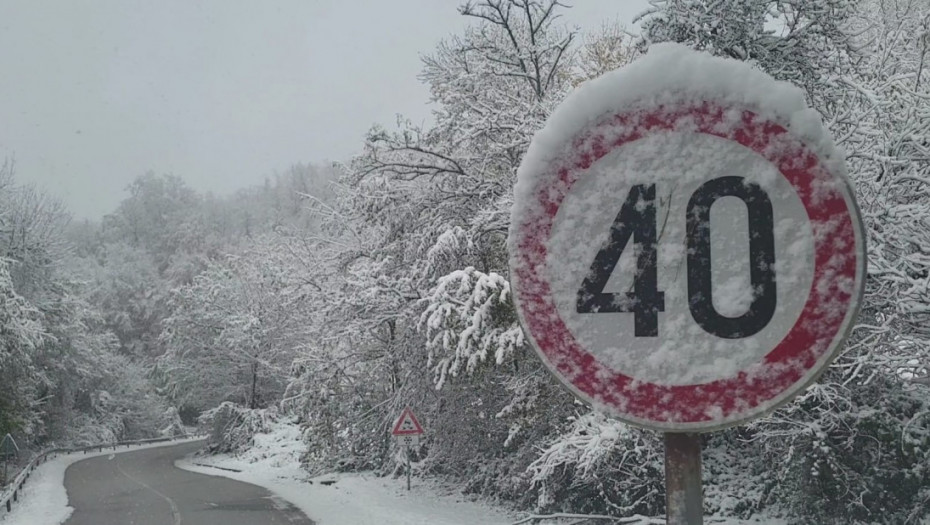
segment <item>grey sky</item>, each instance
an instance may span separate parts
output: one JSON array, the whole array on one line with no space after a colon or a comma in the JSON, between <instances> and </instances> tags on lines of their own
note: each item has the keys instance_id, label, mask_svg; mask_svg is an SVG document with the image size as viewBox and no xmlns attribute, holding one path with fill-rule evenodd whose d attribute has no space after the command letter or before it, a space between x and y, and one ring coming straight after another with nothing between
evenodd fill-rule
<instances>
[{"instance_id":1,"label":"grey sky","mask_svg":"<svg viewBox=\"0 0 930 525\"><path fill-rule=\"evenodd\" d=\"M419 54L430 52L441 38L461 29L468 21L457 13L458 0L277 0L273 2L84 0L64 2L47 0L2 2L0 14L0 158L15 156L19 181L33 182L62 198L78 218L96 218L115 209L131 179L148 170L179 175L197 190L222 193L261 182L265 176L296 163L346 159L360 149L364 132L374 123L392 124L398 112L419 122L429 119L428 91L415 79L420 70ZM610 19L627 23L648 4L646 0L576 0L563 21L589 30Z\"/></svg>"}]
</instances>

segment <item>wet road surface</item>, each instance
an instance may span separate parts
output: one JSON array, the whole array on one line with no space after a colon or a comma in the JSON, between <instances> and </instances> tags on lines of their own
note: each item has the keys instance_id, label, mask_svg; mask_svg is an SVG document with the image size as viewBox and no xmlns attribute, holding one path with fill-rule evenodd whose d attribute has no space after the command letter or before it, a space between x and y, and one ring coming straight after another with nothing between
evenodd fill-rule
<instances>
[{"instance_id":1,"label":"wet road surface","mask_svg":"<svg viewBox=\"0 0 930 525\"><path fill-rule=\"evenodd\" d=\"M75 510L65 525L260 525L264 524L309 525L314 524L304 514L285 501L273 495L264 488L226 478L185 471L174 466L175 461L201 448L205 443L198 441L177 445L104 455L75 463L66 470L65 482L69 503Z\"/></svg>"}]
</instances>

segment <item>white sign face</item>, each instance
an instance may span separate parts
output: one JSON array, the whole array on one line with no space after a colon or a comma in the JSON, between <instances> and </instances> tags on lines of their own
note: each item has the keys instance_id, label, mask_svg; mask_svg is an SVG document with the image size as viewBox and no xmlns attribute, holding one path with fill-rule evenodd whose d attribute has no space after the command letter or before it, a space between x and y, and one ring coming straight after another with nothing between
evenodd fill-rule
<instances>
[{"instance_id":1,"label":"white sign face","mask_svg":"<svg viewBox=\"0 0 930 525\"><path fill-rule=\"evenodd\" d=\"M558 312L574 339L609 369L649 382L665 385L692 385L727 378L759 361L781 342L797 321L808 298L814 273L813 236L805 208L794 189L769 161L740 144L711 135L692 133L659 133L615 149L593 164L565 197L555 217L547 247L546 274ZM688 261L688 252L701 248L688 239L689 203L703 193L713 197L705 223L704 247L711 256ZM655 263L639 269L638 258L645 248L635 238L654 234ZM651 150L662 159L644 166L635 149ZM626 227L631 234L623 245L611 231ZM753 252L750 239L769 241ZM637 301L639 305L655 303L656 309L624 305ZM704 312L703 324L698 323L693 312ZM702 289L696 294L689 287Z\"/></svg>"},{"instance_id":2,"label":"white sign face","mask_svg":"<svg viewBox=\"0 0 930 525\"><path fill-rule=\"evenodd\" d=\"M401 435L395 436L396 441L399 446L414 446L419 445L420 440L420 436L417 434L413 434L409 435Z\"/></svg>"},{"instance_id":3,"label":"white sign face","mask_svg":"<svg viewBox=\"0 0 930 525\"><path fill-rule=\"evenodd\" d=\"M509 238L512 289L521 323L542 360L578 397L624 421L657 430L680 431L714 430L747 421L774 409L811 383L838 352L858 313L865 275L865 239L855 200L840 157L815 113L805 107L803 93L743 64L672 46L659 47L637 62L582 87L562 103L533 142L519 170Z\"/></svg>"},{"instance_id":4,"label":"white sign face","mask_svg":"<svg viewBox=\"0 0 930 525\"><path fill-rule=\"evenodd\" d=\"M395 436L412 435L423 434L423 429L419 422L409 407L405 407L400 416L395 423L391 434Z\"/></svg>"}]
</instances>

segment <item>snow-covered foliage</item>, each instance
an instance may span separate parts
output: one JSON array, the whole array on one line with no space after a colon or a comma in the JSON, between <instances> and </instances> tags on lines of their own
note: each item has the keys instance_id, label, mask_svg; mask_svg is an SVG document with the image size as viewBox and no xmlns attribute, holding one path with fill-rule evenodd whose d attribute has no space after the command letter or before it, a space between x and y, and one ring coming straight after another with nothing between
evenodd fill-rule
<instances>
[{"instance_id":1,"label":"snow-covered foliage","mask_svg":"<svg viewBox=\"0 0 930 525\"><path fill-rule=\"evenodd\" d=\"M544 447L541 454L527 469L532 475L531 482L538 490L538 506L546 510L565 511L600 512L606 507L620 515L640 514L645 515L660 514L664 507L663 468L663 446L659 434L636 429L592 411L581 416L572 418L568 430L552 438Z\"/></svg>"},{"instance_id":2,"label":"snow-covered foliage","mask_svg":"<svg viewBox=\"0 0 930 525\"><path fill-rule=\"evenodd\" d=\"M0 388L3 392L0 396L0 431L9 432L25 422L22 418L29 412L35 392L35 384L39 372L35 368L34 357L46 334L40 320L40 313L15 291L9 271L9 261L0 259L0 324L3 328L3 336L0 342Z\"/></svg>"},{"instance_id":3,"label":"snow-covered foliage","mask_svg":"<svg viewBox=\"0 0 930 525\"><path fill-rule=\"evenodd\" d=\"M270 400L280 398L301 330L302 283L291 281L286 268L276 265L271 257L259 255L259 250L274 250L274 246L263 247L261 243L256 243L255 251L208 264L190 283L174 290L168 303L172 313L164 319L161 339L167 350L159 360L160 370L172 396L182 404L202 409L212 407L223 401L232 401L254 408L266 406Z\"/></svg>"},{"instance_id":4,"label":"snow-covered foliage","mask_svg":"<svg viewBox=\"0 0 930 525\"><path fill-rule=\"evenodd\" d=\"M28 447L57 443L65 445L153 436L163 422L166 406L147 379L144 368L117 353L117 340L105 327L101 314L89 301L90 293L73 258L67 235L68 216L58 202L33 188L16 185L12 163L7 162L0 172L0 351L0 433L10 432Z\"/></svg>"},{"instance_id":5,"label":"snow-covered foliage","mask_svg":"<svg viewBox=\"0 0 930 525\"><path fill-rule=\"evenodd\" d=\"M244 451L252 445L252 440L256 434L267 431L273 423L278 420L278 413L275 408L263 409L251 409L242 407L230 402L223 402L219 406L203 412L198 419L198 424L208 430L209 436L208 445L211 451L219 453L231 452L236 453Z\"/></svg>"},{"instance_id":6,"label":"snow-covered foliage","mask_svg":"<svg viewBox=\"0 0 930 525\"><path fill-rule=\"evenodd\" d=\"M250 470L288 470L299 473L306 447L302 437L303 432L295 417L282 416L272 409L245 410L224 402L220 407L204 413L200 420L212 426L209 448L214 454L229 454L235 457L236 470L243 470L243 466ZM226 421L225 427L216 425L221 419ZM212 463L215 458L203 458Z\"/></svg>"},{"instance_id":7,"label":"snow-covered foliage","mask_svg":"<svg viewBox=\"0 0 930 525\"><path fill-rule=\"evenodd\" d=\"M452 272L437 279L430 296L424 299L427 305L421 316L421 327L426 327L427 347L431 350L428 363L435 368L437 388L441 388L449 375L456 376L461 372L473 372L476 366L487 359L490 354L498 365L524 345L523 331L513 316L512 306L509 301L510 287L506 279L494 272L486 274L470 267Z\"/></svg>"}]
</instances>

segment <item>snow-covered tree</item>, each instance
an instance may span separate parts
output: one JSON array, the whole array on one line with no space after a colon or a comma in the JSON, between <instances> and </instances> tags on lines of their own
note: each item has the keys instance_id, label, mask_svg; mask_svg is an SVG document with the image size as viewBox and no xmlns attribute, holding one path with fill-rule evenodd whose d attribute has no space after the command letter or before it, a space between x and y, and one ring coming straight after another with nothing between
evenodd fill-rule
<instances>
[{"instance_id":1,"label":"snow-covered tree","mask_svg":"<svg viewBox=\"0 0 930 525\"><path fill-rule=\"evenodd\" d=\"M509 295L505 243L515 173L529 140L561 97L601 60L619 60L621 44L615 39L577 60L576 35L556 24L562 5L556 1L492 0L465 4L460 11L476 23L461 35L450 37L424 58L423 80L429 85L436 108L434 125L423 128L399 118L395 132L376 125L368 136L363 154L346 167L336 206L324 227L330 238L319 241L332 272L324 285L327 301L319 344L310 345L295 363L299 375L287 399L300 399L314 437L325 433L321 426L337 429L384 462L387 449L386 427L404 404L411 404L431 427L432 439L423 465L439 473L454 468L478 490L519 492L521 473L535 456L531 443L561 425L572 412L572 400L544 370L525 343ZM542 405L552 410L551 418L540 412ZM513 457L501 456L503 450L515 452Z\"/></svg>"},{"instance_id":2,"label":"snow-covered tree","mask_svg":"<svg viewBox=\"0 0 930 525\"><path fill-rule=\"evenodd\" d=\"M0 258L0 432L9 432L19 430L30 432L35 420L36 385L39 373L34 361L37 350L47 335L41 323L41 314L14 290L12 279L9 271L10 261Z\"/></svg>"},{"instance_id":3,"label":"snow-covered tree","mask_svg":"<svg viewBox=\"0 0 930 525\"><path fill-rule=\"evenodd\" d=\"M83 434L102 435L111 440L152 435L160 423L160 417L148 417L163 412L165 407L143 374L132 375L134 363L118 361L116 339L107 328L100 314L88 301L91 293L83 281L82 267L73 255L67 234L69 217L59 202L35 188L16 184L12 172L12 164L8 163L0 173L0 294L0 403L0 426L22 438L25 445L54 442L71 443ZM107 407L96 406L90 401L106 391L136 393L137 397L123 396Z\"/></svg>"},{"instance_id":4,"label":"snow-covered tree","mask_svg":"<svg viewBox=\"0 0 930 525\"><path fill-rule=\"evenodd\" d=\"M170 300L171 314L165 319L162 337L167 351L159 363L174 399L180 404L193 406L200 409L211 408L224 401L234 401L254 409L266 406L280 398L297 343L301 336L303 283L294 281L286 267L276 265L270 254L276 247L259 243L252 251L229 257L224 262L212 263L188 285L175 289Z\"/></svg>"}]
</instances>

